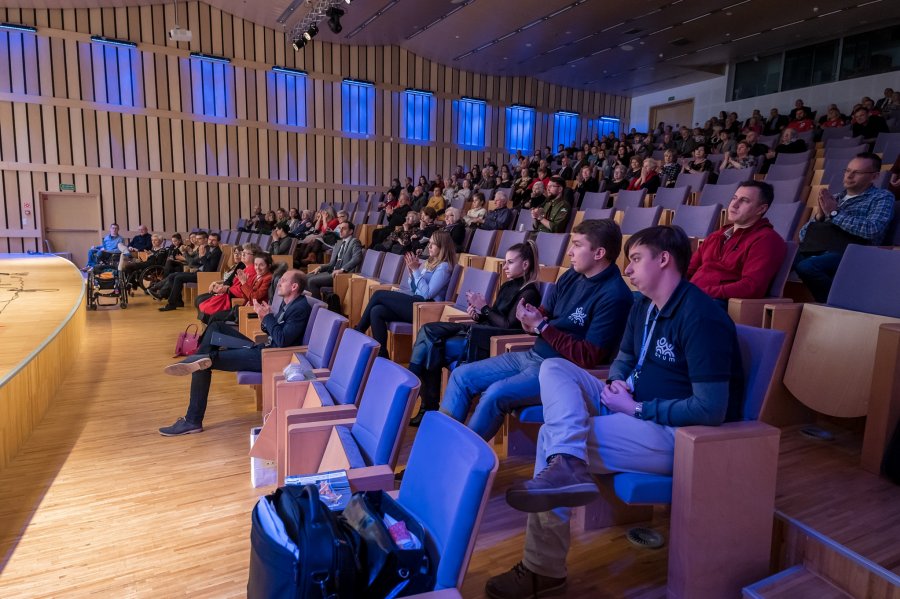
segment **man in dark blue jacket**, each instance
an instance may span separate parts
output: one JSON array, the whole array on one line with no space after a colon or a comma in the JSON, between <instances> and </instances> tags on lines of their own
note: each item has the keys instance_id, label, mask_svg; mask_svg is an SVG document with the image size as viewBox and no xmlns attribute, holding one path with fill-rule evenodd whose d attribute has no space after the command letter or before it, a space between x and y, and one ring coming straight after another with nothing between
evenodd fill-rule
<instances>
[{"instance_id":1,"label":"man in dark blue jacket","mask_svg":"<svg viewBox=\"0 0 900 599\"><path fill-rule=\"evenodd\" d=\"M185 283L197 283L197 272L214 272L219 269L222 253L219 243L220 239L219 234L200 231L197 235L199 247L199 269L194 272L172 272L163 283L161 291L157 293L157 297L167 296L167 304L158 309L163 312L174 310L179 307L183 307L182 294Z\"/></svg>"},{"instance_id":2,"label":"man in dark blue jacket","mask_svg":"<svg viewBox=\"0 0 900 599\"><path fill-rule=\"evenodd\" d=\"M516 509L529 512L523 560L506 573L490 578L485 589L491 599L517 599L554 593L565 586L567 552L569 548L569 508L588 503L599 496L599 490L590 473L639 472L672 476L676 427L694 425L717 426L728 420L738 420L743 390L743 374L735 327L725 312L717 307L712 299L684 278L691 255L689 238L678 227L650 227L630 237L625 248L630 263L624 273L644 296L633 304L619 352L605 383L569 362L553 358L543 362L539 375L545 423L540 430L534 479L513 485L507 492L507 502Z\"/></svg>"},{"instance_id":3,"label":"man in dark blue jacket","mask_svg":"<svg viewBox=\"0 0 900 599\"><path fill-rule=\"evenodd\" d=\"M231 327L221 322L210 325L204 333L196 354L182 361L168 366L164 371L168 374L177 376L192 375L190 402L185 417L178 419L173 425L158 429L162 436L176 436L202 432L202 422L207 406L212 370L262 372L262 349L269 347L280 348L301 345L311 312L310 306L303 295L306 285L306 276L298 270L289 270L279 279L278 292L285 301L277 314L272 314L269 304L254 301L254 309L261 321L263 331L269 335L266 344L257 344ZM218 349L222 343L220 335L234 339L233 349ZM219 346L213 346L214 336Z\"/></svg>"}]
</instances>

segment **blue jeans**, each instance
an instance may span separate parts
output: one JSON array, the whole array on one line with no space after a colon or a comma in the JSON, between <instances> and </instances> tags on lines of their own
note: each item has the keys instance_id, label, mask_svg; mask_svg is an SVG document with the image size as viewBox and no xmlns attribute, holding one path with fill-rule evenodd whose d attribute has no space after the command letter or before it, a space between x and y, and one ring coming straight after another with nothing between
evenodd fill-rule
<instances>
[{"instance_id":1,"label":"blue jeans","mask_svg":"<svg viewBox=\"0 0 900 599\"><path fill-rule=\"evenodd\" d=\"M842 258L842 252L831 251L816 255L805 255L798 253L797 259L794 264L794 269L818 303L826 303L834 277Z\"/></svg>"},{"instance_id":2,"label":"blue jeans","mask_svg":"<svg viewBox=\"0 0 900 599\"><path fill-rule=\"evenodd\" d=\"M192 362L208 356L213 362L209 369L195 371L192 375L189 406L185 418L189 423L201 426L207 408L209 389L211 384L212 370L216 370L232 372L243 371L261 372L262 368L261 359L262 346L255 346L248 348L218 350L210 345L209 341L213 333L217 332L249 342L252 340L237 332L235 328L220 322L216 322L207 327L196 354L187 358L182 362Z\"/></svg>"},{"instance_id":3,"label":"blue jeans","mask_svg":"<svg viewBox=\"0 0 900 599\"><path fill-rule=\"evenodd\" d=\"M540 404L540 388L538 375L543 358L531 350L525 352L512 352L484 360L460 366L451 374L441 406L441 411L464 423L474 397L481 392L481 397L468 424L469 428L486 440L493 438L502 425L505 415L518 408Z\"/></svg>"}]
</instances>

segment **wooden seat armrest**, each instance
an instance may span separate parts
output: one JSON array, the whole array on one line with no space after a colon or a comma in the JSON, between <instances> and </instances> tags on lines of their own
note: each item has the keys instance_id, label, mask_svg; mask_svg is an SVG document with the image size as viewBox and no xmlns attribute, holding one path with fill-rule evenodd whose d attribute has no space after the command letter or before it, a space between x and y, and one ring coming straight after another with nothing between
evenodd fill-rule
<instances>
[{"instance_id":1,"label":"wooden seat armrest","mask_svg":"<svg viewBox=\"0 0 900 599\"><path fill-rule=\"evenodd\" d=\"M468 314L460 315L453 314L449 315L444 315L440 321L452 323L467 324L475 324L475 321L470 318Z\"/></svg>"},{"instance_id":2,"label":"wooden seat armrest","mask_svg":"<svg viewBox=\"0 0 900 599\"><path fill-rule=\"evenodd\" d=\"M291 347L277 348L266 348L262 350L262 358L264 367L269 365L270 361L277 361L280 365L283 361L282 369L291 362L295 353L301 353L305 351L307 346L289 346Z\"/></svg>"},{"instance_id":3,"label":"wooden seat armrest","mask_svg":"<svg viewBox=\"0 0 900 599\"><path fill-rule=\"evenodd\" d=\"M220 272L197 272L197 286L198 294L208 293L212 283L223 280Z\"/></svg>"},{"instance_id":4,"label":"wooden seat armrest","mask_svg":"<svg viewBox=\"0 0 900 599\"><path fill-rule=\"evenodd\" d=\"M354 424L357 414L357 408L353 405L337 405L335 406L326 406L289 409L283 411L283 420L282 429L296 424L307 423L323 423L338 420L346 420Z\"/></svg>"},{"instance_id":5,"label":"wooden seat armrest","mask_svg":"<svg viewBox=\"0 0 900 599\"><path fill-rule=\"evenodd\" d=\"M309 274L310 273L317 268L318 268L325 265L324 264L320 264L310 263L312 264L308 264L306 268L306 272Z\"/></svg>"},{"instance_id":6,"label":"wooden seat armrest","mask_svg":"<svg viewBox=\"0 0 900 599\"><path fill-rule=\"evenodd\" d=\"M395 485L395 481L393 469L387 465L378 465L361 468L353 468L348 470L348 477L352 492L363 491L392 491Z\"/></svg>"},{"instance_id":7,"label":"wooden seat armrest","mask_svg":"<svg viewBox=\"0 0 900 599\"><path fill-rule=\"evenodd\" d=\"M445 307L449 307L453 305L451 302L443 301L445 302L416 302L413 304L412 337L415 340L421 327L428 323L439 321L444 311Z\"/></svg>"},{"instance_id":8,"label":"wooden seat armrest","mask_svg":"<svg viewBox=\"0 0 900 599\"><path fill-rule=\"evenodd\" d=\"M728 302L728 313L732 320L737 324L759 327L762 325L764 309L767 304L773 304L792 303L792 300L788 298L770 298L746 299L731 298Z\"/></svg>"},{"instance_id":9,"label":"wooden seat armrest","mask_svg":"<svg viewBox=\"0 0 900 599\"><path fill-rule=\"evenodd\" d=\"M766 328L784 331L792 337L799 323L804 304L798 303L768 303L764 305L763 312L762 328Z\"/></svg>"},{"instance_id":10,"label":"wooden seat armrest","mask_svg":"<svg viewBox=\"0 0 900 599\"><path fill-rule=\"evenodd\" d=\"M492 337L490 343L490 356L497 356L508 352L513 345L521 349L522 346L533 345L536 341L536 336L525 334L519 334L517 335L501 335ZM515 351L522 351L518 349Z\"/></svg>"},{"instance_id":11,"label":"wooden seat armrest","mask_svg":"<svg viewBox=\"0 0 900 599\"><path fill-rule=\"evenodd\" d=\"M468 253L462 253L458 255L458 265L465 267L472 267L482 269L484 265L485 257L479 255Z\"/></svg>"},{"instance_id":12,"label":"wooden seat armrest","mask_svg":"<svg viewBox=\"0 0 900 599\"><path fill-rule=\"evenodd\" d=\"M337 420L331 420L326 422L311 422L295 424L288 427L286 435L286 443L283 456L278 456L278 460L284 460L284 470L285 475L298 474L312 474L317 472L324 456L332 431L335 426L354 423L353 421ZM285 477L279 476L279 485L283 483Z\"/></svg>"},{"instance_id":13,"label":"wooden seat armrest","mask_svg":"<svg viewBox=\"0 0 900 599\"><path fill-rule=\"evenodd\" d=\"M495 272L499 273L500 272L505 259L503 259L491 256L492 257L485 257L481 269L486 271Z\"/></svg>"},{"instance_id":14,"label":"wooden seat armrest","mask_svg":"<svg viewBox=\"0 0 900 599\"><path fill-rule=\"evenodd\" d=\"M676 444L683 443L689 443L693 444L719 442L735 443L735 447L739 448L739 442L743 439L753 439L772 436L780 437L780 429L758 421L728 422L720 426L687 426L678 428L676 432Z\"/></svg>"},{"instance_id":15,"label":"wooden seat armrest","mask_svg":"<svg viewBox=\"0 0 900 599\"><path fill-rule=\"evenodd\" d=\"M887 446L900 420L900 324L884 323L879 328L875 357L875 362L873 366L868 408L861 460L862 467L875 475L880 474L882 461Z\"/></svg>"}]
</instances>

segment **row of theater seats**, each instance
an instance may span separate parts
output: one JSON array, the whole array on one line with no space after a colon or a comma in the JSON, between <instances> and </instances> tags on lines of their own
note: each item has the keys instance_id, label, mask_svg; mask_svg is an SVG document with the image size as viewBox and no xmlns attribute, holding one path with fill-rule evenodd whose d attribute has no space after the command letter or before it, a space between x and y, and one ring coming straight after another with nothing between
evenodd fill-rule
<instances>
[{"instance_id":1,"label":"row of theater seats","mask_svg":"<svg viewBox=\"0 0 900 599\"><path fill-rule=\"evenodd\" d=\"M799 408L838 417L868 416L862 465L875 472L900 406L897 371L900 355L900 306L892 300L900 290L900 251L851 245L838 273L827 304L766 305L765 327L738 327L746 378L743 421L716 428L684 427L676 435L675 469L672 478L630 473L614 475L603 482L610 491L598 505L588 506L577 521L590 528L651 518L647 505L671 503L670 547L680 559L670 560L669 585L699 596L715 596L752 571L764 576L768 565L778 452L778 427L796 421ZM354 488L392 488L398 452L419 384L403 367L376 357L377 342L349 328L346 318L319 308L311 325L309 346L264 351L262 374L253 382L262 386L266 424L251 455L276 461L279 482L287 475L347 468ZM497 463L492 451L481 440L440 414L428 414L416 441L398 496L444 544L441 550L455 556L438 585L451 588L460 584ZM536 428L543 419L540 407L528 408L511 416L505 437L509 455L532 454ZM496 287L497 274L466 268L461 289L475 285L488 292ZM306 365L317 377L315 381L286 382L280 372L290 362ZM524 350L530 345L530 335L495 339L495 352ZM441 305L443 320L461 315ZM446 452L447 443L465 450ZM743 538L738 548L732 539Z\"/></svg>"}]
</instances>

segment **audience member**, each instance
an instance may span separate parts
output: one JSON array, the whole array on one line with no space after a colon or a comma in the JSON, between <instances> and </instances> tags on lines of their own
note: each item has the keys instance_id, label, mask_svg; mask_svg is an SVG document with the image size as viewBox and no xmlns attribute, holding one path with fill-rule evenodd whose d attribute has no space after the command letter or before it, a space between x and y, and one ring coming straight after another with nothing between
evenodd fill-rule
<instances>
[{"instance_id":1,"label":"audience member","mask_svg":"<svg viewBox=\"0 0 900 599\"><path fill-rule=\"evenodd\" d=\"M800 246L794 269L818 303L826 303L833 279L848 244L877 245L882 239L891 220L894 206L894 196L888 190L875 188L874 183L881 169L881 159L874 153L861 153L851 160L844 172L843 182L844 190L833 196L826 188L819 191L814 217L800 230Z\"/></svg>"},{"instance_id":2,"label":"audience member","mask_svg":"<svg viewBox=\"0 0 900 599\"><path fill-rule=\"evenodd\" d=\"M363 253L361 244L353 235L354 225L350 222L345 222L338 225L337 230L340 238L332 250L331 258L329 262L310 271L307 277L307 287L310 293L314 298L321 299L321 288L332 286L334 275L344 272L354 273L358 271L362 261Z\"/></svg>"},{"instance_id":3,"label":"audience member","mask_svg":"<svg viewBox=\"0 0 900 599\"><path fill-rule=\"evenodd\" d=\"M459 217L460 212L457 208L451 207L446 210L444 216L444 224L442 230L450 236L457 254L463 252L466 238L466 226ZM420 254L426 254L422 257L427 257L427 244L426 247Z\"/></svg>"},{"instance_id":4,"label":"audience member","mask_svg":"<svg viewBox=\"0 0 900 599\"><path fill-rule=\"evenodd\" d=\"M677 178L677 177L681 170L681 166L676 160L676 155L675 151L671 149L664 150L663 163L660 168L660 178L663 186L669 188L674 188Z\"/></svg>"},{"instance_id":5,"label":"audience member","mask_svg":"<svg viewBox=\"0 0 900 599\"><path fill-rule=\"evenodd\" d=\"M406 216L411 212L410 199L407 194L401 194L396 207L387 209L386 214L388 218L385 226L378 228L372 232L372 236L371 247L381 244L385 239L406 221Z\"/></svg>"},{"instance_id":6,"label":"audience member","mask_svg":"<svg viewBox=\"0 0 900 599\"><path fill-rule=\"evenodd\" d=\"M595 175L595 171L590 164L584 164L578 171L574 190L576 201L576 205L581 205L585 193L592 192L599 192L600 187L598 178Z\"/></svg>"},{"instance_id":7,"label":"audience member","mask_svg":"<svg viewBox=\"0 0 900 599\"><path fill-rule=\"evenodd\" d=\"M508 201L505 190L497 190L494 196L494 209L488 212L479 228L486 230L504 230L509 229L513 222L514 216L513 212L508 206Z\"/></svg>"},{"instance_id":8,"label":"audience member","mask_svg":"<svg viewBox=\"0 0 900 599\"><path fill-rule=\"evenodd\" d=\"M290 255L293 241L289 236L290 230L287 221L276 224L272 234L272 242L269 249L272 255Z\"/></svg>"},{"instance_id":9,"label":"audience member","mask_svg":"<svg viewBox=\"0 0 900 599\"><path fill-rule=\"evenodd\" d=\"M875 107L883 113L888 105L892 103L893 99L894 91L891 87L886 87L883 93L883 97L878 100L875 104Z\"/></svg>"},{"instance_id":10,"label":"audience member","mask_svg":"<svg viewBox=\"0 0 900 599\"><path fill-rule=\"evenodd\" d=\"M466 226L475 227L483 223L487 213L485 206L485 200L484 195L480 192L475 192L472 197L472 207L468 210L464 219Z\"/></svg>"},{"instance_id":11,"label":"audience member","mask_svg":"<svg viewBox=\"0 0 900 599\"><path fill-rule=\"evenodd\" d=\"M693 159L685 161L682 168L682 173L692 173L696 174L705 172L708 173L708 180L711 184L715 182L714 177L715 173L713 164L706 158L706 149L703 145L698 145L693 152Z\"/></svg>"},{"instance_id":12,"label":"audience member","mask_svg":"<svg viewBox=\"0 0 900 599\"><path fill-rule=\"evenodd\" d=\"M508 572L491 578L486 585L487 596L497 599L517 599L549 595L562 590L566 582L566 558L570 543L570 508L588 503L600 494L590 473L637 472L672 476L676 427L695 425L716 426L734 418L742 396L743 378L735 327L724 312L713 307L710 299L684 278L690 256L690 242L680 229L654 226L630 237L625 248L630 260L626 275L643 295L631 308L624 337L606 385L571 362L559 359L546 360L540 370L540 392L545 422L539 436L534 479L513 485L507 492L507 502L516 509L529 512L523 559Z\"/></svg>"},{"instance_id":13,"label":"audience member","mask_svg":"<svg viewBox=\"0 0 900 599\"><path fill-rule=\"evenodd\" d=\"M91 247L88 252L88 258L86 266L83 270L93 267L96 263L98 255L101 251L111 253L123 253L127 251L124 238L119 235L119 225L116 223L111 223L109 229L109 234L102 238L101 244Z\"/></svg>"},{"instance_id":14,"label":"audience member","mask_svg":"<svg viewBox=\"0 0 900 599\"><path fill-rule=\"evenodd\" d=\"M419 229L420 216L418 212L409 211L404 222L401 226L395 228L381 243L373 245L371 249L384 252L391 252L397 254L403 254L412 251L413 236Z\"/></svg>"},{"instance_id":15,"label":"audience member","mask_svg":"<svg viewBox=\"0 0 900 599\"><path fill-rule=\"evenodd\" d=\"M547 198L541 206L532 208L533 226L536 232L561 233L565 232L570 213L571 207L564 197L565 183L561 177L552 177L547 187Z\"/></svg>"},{"instance_id":16,"label":"audience member","mask_svg":"<svg viewBox=\"0 0 900 599\"><path fill-rule=\"evenodd\" d=\"M190 402L185 416L177 420L173 425L158 429L162 436L176 436L203 432L202 424L207 406L212 370L229 371L262 371L262 350L266 347L286 347L299 345L303 338L311 311L310 305L303 296L305 285L305 275L298 270L290 270L281 277L277 290L284 300L278 314L272 314L270 306L264 302L253 302L254 310L260 319L263 331L269 335L266 344L255 343L224 323L211 324L204 333L196 354L166 368L166 374L179 376L191 374ZM237 346L233 349L218 349L227 344Z\"/></svg>"},{"instance_id":17,"label":"audience member","mask_svg":"<svg viewBox=\"0 0 900 599\"><path fill-rule=\"evenodd\" d=\"M750 145L746 140L742 140L737 144L735 153L725 152L724 157L719 170L734 169L741 169L754 167L756 164L756 158L750 154Z\"/></svg>"},{"instance_id":18,"label":"audience member","mask_svg":"<svg viewBox=\"0 0 900 599\"><path fill-rule=\"evenodd\" d=\"M420 392L421 402L419 413L410 421L410 426L417 426L426 412L438 409L440 400L441 368L488 358L490 336L521 332L521 324L515 316L520 301L530 305L537 305L541 299L537 279L539 268L537 250L533 241L513 245L506 253L503 268L507 281L500 287L494 305L490 306L486 297L479 293L467 292L467 312L475 324L448 322L429 323L420 329L413 347L409 368L422 382Z\"/></svg>"},{"instance_id":19,"label":"audience member","mask_svg":"<svg viewBox=\"0 0 900 599\"><path fill-rule=\"evenodd\" d=\"M356 327L357 331L364 333L371 327L372 337L381 344L379 355L385 358L389 357L387 350L387 327L390 322L403 322L412 323L414 302L443 301L447 298L449 280L456 261L456 255L451 237L442 230L434 233L428 245L429 257L424 263L411 253L405 254L405 263L408 271L407 280L409 289L397 291L378 290L372 295Z\"/></svg>"},{"instance_id":20,"label":"audience member","mask_svg":"<svg viewBox=\"0 0 900 599\"><path fill-rule=\"evenodd\" d=\"M639 175L631 180L627 189L634 190L646 189L648 193L653 194L657 191L661 183L659 175L656 169L656 161L652 158L646 158L643 162L641 171Z\"/></svg>"},{"instance_id":21,"label":"audience member","mask_svg":"<svg viewBox=\"0 0 900 599\"><path fill-rule=\"evenodd\" d=\"M184 306L182 298L183 287L187 283L197 283L197 272L213 272L218 271L222 256L222 252L219 246L219 233L208 234L202 231L197 233L198 243L198 254L199 258L197 270L192 270L172 273L164 282L157 294L160 298L165 296L167 290L168 292L167 304L158 309L163 312L174 310Z\"/></svg>"},{"instance_id":22,"label":"audience member","mask_svg":"<svg viewBox=\"0 0 900 599\"><path fill-rule=\"evenodd\" d=\"M864 107L859 107L854 110L853 114L852 135L855 137L861 136L865 142L870 144L874 142L879 133L890 131L883 117L870 114L870 111Z\"/></svg>"},{"instance_id":23,"label":"audience member","mask_svg":"<svg viewBox=\"0 0 900 599\"><path fill-rule=\"evenodd\" d=\"M529 209L541 207L546 201L545 187L542 181L539 180L534 182L534 184L531 188L530 196L527 197L525 201L520 207L524 209Z\"/></svg>"},{"instance_id":24,"label":"audience member","mask_svg":"<svg viewBox=\"0 0 900 599\"><path fill-rule=\"evenodd\" d=\"M780 135L782 130L788 125L789 121L788 116L780 115L777 108L772 108L770 112L770 116L766 121L763 128L763 133L766 135Z\"/></svg>"},{"instance_id":25,"label":"audience member","mask_svg":"<svg viewBox=\"0 0 900 599\"><path fill-rule=\"evenodd\" d=\"M519 302L516 316L526 331L538 334L534 348L525 352L513 352L458 367L451 375L440 409L463 423L466 419L475 396L482 394L467 425L485 439L490 439L497 433L505 415L514 409L539 403L538 371L546 358L563 357L584 368L593 368L608 361L614 354L621 339L626 315L633 301L632 293L627 288L615 263L621 247L621 231L613 220L586 220L574 228L568 254L573 265L559 280L544 304L539 307Z\"/></svg>"},{"instance_id":26,"label":"audience member","mask_svg":"<svg viewBox=\"0 0 900 599\"><path fill-rule=\"evenodd\" d=\"M240 305L252 304L253 301L265 301L269 299L269 291L275 274L273 270L274 264L270 254L260 250L256 254L242 253L242 262L251 265L235 272L231 286L227 288L227 297L198 306L201 313L200 320L207 324L222 321L236 323L238 319L238 309Z\"/></svg>"}]
</instances>

